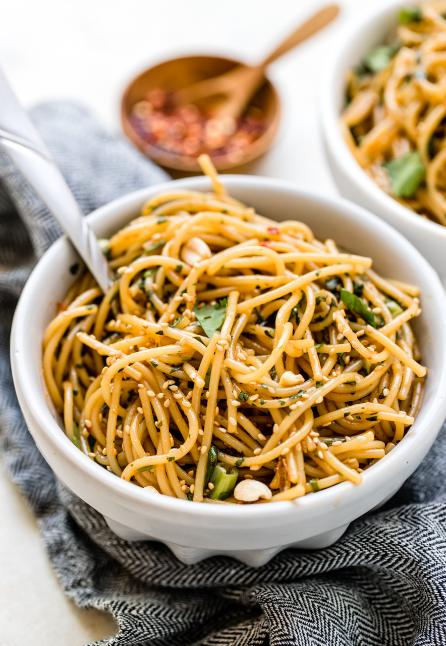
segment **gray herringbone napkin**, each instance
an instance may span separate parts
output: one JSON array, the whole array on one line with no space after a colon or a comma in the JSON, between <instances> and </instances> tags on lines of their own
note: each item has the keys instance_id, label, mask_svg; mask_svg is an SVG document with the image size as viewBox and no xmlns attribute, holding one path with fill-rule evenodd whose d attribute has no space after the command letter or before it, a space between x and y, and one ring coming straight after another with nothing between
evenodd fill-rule
<instances>
[{"instance_id":1,"label":"gray herringbone napkin","mask_svg":"<svg viewBox=\"0 0 446 646\"><path fill-rule=\"evenodd\" d=\"M446 634L446 440L444 431L418 471L386 506L354 522L345 536L334 546L315 552L285 551L257 571L228 558L214 558L193 566L182 565L166 548L156 543L127 543L111 533L100 515L59 485L36 448L26 428L16 402L9 369L8 340L12 314L26 276L37 259L60 233L43 206L4 157L0 157L0 370L0 433L2 454L10 473L39 518L45 545L65 591L79 606L99 608L113 613L119 625L119 634L105 643L112 645L189 646L258 646L262 645L343 646L445 646ZM128 190L139 188L163 177L162 172L154 168L121 140L105 134L85 111L72 105L45 105L33 111L34 119L86 213Z\"/></svg>"}]
</instances>

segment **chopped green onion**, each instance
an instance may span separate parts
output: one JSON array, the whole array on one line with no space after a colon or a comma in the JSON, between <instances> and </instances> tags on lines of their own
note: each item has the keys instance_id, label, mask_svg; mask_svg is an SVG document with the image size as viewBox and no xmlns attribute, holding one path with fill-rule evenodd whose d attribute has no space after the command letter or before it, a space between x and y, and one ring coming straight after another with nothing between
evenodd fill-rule
<instances>
[{"instance_id":1,"label":"chopped green onion","mask_svg":"<svg viewBox=\"0 0 446 646\"><path fill-rule=\"evenodd\" d=\"M378 327L375 315L361 299L351 292L345 289L341 289L340 294L341 299L348 309L362 318L374 328Z\"/></svg>"},{"instance_id":2,"label":"chopped green onion","mask_svg":"<svg viewBox=\"0 0 446 646\"><path fill-rule=\"evenodd\" d=\"M215 467L210 481L213 485L210 495L211 499L223 500L227 498L232 494L238 478L238 471L234 466L227 471L225 466L218 462Z\"/></svg>"},{"instance_id":3,"label":"chopped green onion","mask_svg":"<svg viewBox=\"0 0 446 646\"><path fill-rule=\"evenodd\" d=\"M206 475L205 480L205 485L206 487L213 474L216 465L218 460L218 449L212 444L208 453L208 458Z\"/></svg>"},{"instance_id":4,"label":"chopped green onion","mask_svg":"<svg viewBox=\"0 0 446 646\"><path fill-rule=\"evenodd\" d=\"M422 21L423 17L423 12L421 7L413 5L415 6L408 6L401 8L398 18L400 24L408 24L412 22L418 22Z\"/></svg>"},{"instance_id":5,"label":"chopped green onion","mask_svg":"<svg viewBox=\"0 0 446 646\"><path fill-rule=\"evenodd\" d=\"M410 198L414 195L425 177L425 168L418 152L409 152L388 162L385 166L388 173L392 192L396 197Z\"/></svg>"},{"instance_id":6,"label":"chopped green onion","mask_svg":"<svg viewBox=\"0 0 446 646\"><path fill-rule=\"evenodd\" d=\"M388 66L399 49L399 45L382 45L371 51L364 59L364 65L370 72L375 73L382 71Z\"/></svg>"},{"instance_id":7,"label":"chopped green onion","mask_svg":"<svg viewBox=\"0 0 446 646\"><path fill-rule=\"evenodd\" d=\"M386 305L393 317L395 317L403 312L403 310L400 305L396 302L392 300L387 300Z\"/></svg>"},{"instance_id":8,"label":"chopped green onion","mask_svg":"<svg viewBox=\"0 0 446 646\"><path fill-rule=\"evenodd\" d=\"M319 483L317 479L311 479L309 482L310 485L314 493L320 491L320 488Z\"/></svg>"},{"instance_id":9,"label":"chopped green onion","mask_svg":"<svg viewBox=\"0 0 446 646\"><path fill-rule=\"evenodd\" d=\"M80 449L81 448L80 441L80 431L79 426L77 423L73 423L73 430L72 437L70 437L70 438L72 442L76 447Z\"/></svg>"}]
</instances>

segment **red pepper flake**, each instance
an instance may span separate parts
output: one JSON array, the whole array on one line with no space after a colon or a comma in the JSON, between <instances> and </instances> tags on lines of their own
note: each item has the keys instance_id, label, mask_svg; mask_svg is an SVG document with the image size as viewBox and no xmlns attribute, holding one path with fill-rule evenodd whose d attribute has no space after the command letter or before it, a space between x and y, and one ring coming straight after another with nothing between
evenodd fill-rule
<instances>
[{"instance_id":1,"label":"red pepper flake","mask_svg":"<svg viewBox=\"0 0 446 646\"><path fill-rule=\"evenodd\" d=\"M268 227L267 230L268 233L276 235L280 233L280 232L279 228L275 227Z\"/></svg>"},{"instance_id":2,"label":"red pepper flake","mask_svg":"<svg viewBox=\"0 0 446 646\"><path fill-rule=\"evenodd\" d=\"M174 154L182 156L195 157L205 152L215 158L225 157L234 164L243 158L244 149L265 132L267 124L263 113L256 107L250 106L242 117L235 121L231 118L213 118L211 113L207 113L193 105L174 106L174 93L158 88L150 90L144 99L134 104L131 111L131 121L136 131L147 143Z\"/></svg>"}]
</instances>

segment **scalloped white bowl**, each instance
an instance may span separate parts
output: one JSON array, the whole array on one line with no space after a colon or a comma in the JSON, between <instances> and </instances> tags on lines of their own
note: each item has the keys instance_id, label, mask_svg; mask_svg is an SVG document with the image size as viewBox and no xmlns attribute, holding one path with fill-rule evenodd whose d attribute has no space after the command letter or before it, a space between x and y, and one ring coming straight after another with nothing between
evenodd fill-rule
<instances>
[{"instance_id":1,"label":"scalloped white bowl","mask_svg":"<svg viewBox=\"0 0 446 646\"><path fill-rule=\"evenodd\" d=\"M401 443L387 456L364 473L363 482L357 486L347 483L289 502L244 506L194 503L151 493L115 476L80 452L64 434L61 421L51 405L42 376L41 361L41 342L45 327L54 314L56 302L62 299L72 279L68 268L77 258L66 237L59 239L40 260L23 290L14 318L11 342L11 360L15 386L24 417L40 451L59 479L81 498L102 514L113 531L127 540L153 539L167 544L181 561L189 563L217 554L230 555L250 565L259 566L285 547L318 548L331 544L341 536L351 521L388 499L417 467L434 441L446 413L446 306L437 275L423 257L397 232L367 211L344 200L323 198L297 189L289 183L264 178L228 175L222 178L230 193L273 219L300 219L310 225L319 238L331 237L353 252L373 256L376 268L383 274L418 284L421 288L423 313L416 325L424 360L429 369L423 405L415 423ZM134 217L145 200L159 192L174 188L209 189L207 178L192 178L156 186L130 194L99 209L89 216L90 223L100 236L111 234Z\"/></svg>"},{"instance_id":2,"label":"scalloped white bowl","mask_svg":"<svg viewBox=\"0 0 446 646\"><path fill-rule=\"evenodd\" d=\"M400 0L386 0L385 4L379 3L370 10L366 10L357 21L348 23L345 29L339 35L337 48L328 59L326 72L322 77L319 105L319 113L325 149L330 169L338 189L343 196L367 208L396 228L414 244L435 268L446 286L446 227L424 218L402 205L379 188L355 160L343 138L340 126L340 115L344 101L346 73L358 64L372 48L382 43L397 20L398 8L408 3Z\"/></svg>"}]
</instances>

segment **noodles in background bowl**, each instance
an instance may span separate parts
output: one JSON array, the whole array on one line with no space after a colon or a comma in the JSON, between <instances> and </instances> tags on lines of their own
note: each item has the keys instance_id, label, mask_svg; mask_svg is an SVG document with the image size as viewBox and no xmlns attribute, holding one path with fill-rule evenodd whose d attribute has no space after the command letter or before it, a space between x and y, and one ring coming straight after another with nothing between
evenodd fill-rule
<instances>
[{"instance_id":1,"label":"noodles in background bowl","mask_svg":"<svg viewBox=\"0 0 446 646\"><path fill-rule=\"evenodd\" d=\"M440 224L446 225L446 1L436 0L418 5L410 5L399 9L397 29L389 37L387 44L382 44L370 52L359 66L350 72L347 81L347 104L342 114L342 126L347 143L359 164L384 191L415 212Z\"/></svg>"},{"instance_id":2,"label":"noodles in background bowl","mask_svg":"<svg viewBox=\"0 0 446 646\"><path fill-rule=\"evenodd\" d=\"M246 502L290 500L346 481L361 482L361 472L385 456L405 435L420 407L425 374L410 321L420 313L417 287L379 277L372 268L372 259L340 251L333 240L317 241L308 226L295 220L278 223L264 217L227 195L207 157L200 161L213 182L213 194L179 190L153 197L143 208L140 216L103 243L117 281L104 296L88 272L79 274L44 334L43 363L46 384L54 405L63 417L66 434L88 457L118 476L153 492L202 502Z\"/></svg>"}]
</instances>

